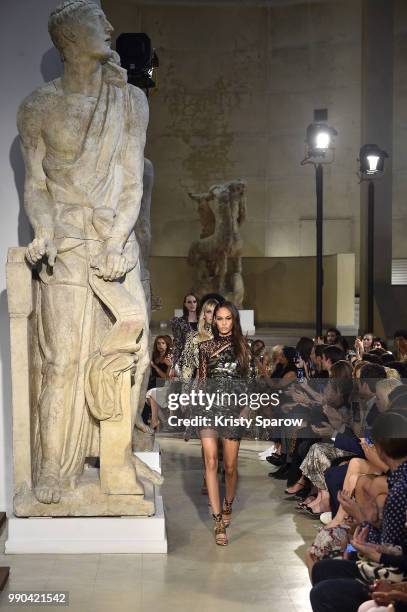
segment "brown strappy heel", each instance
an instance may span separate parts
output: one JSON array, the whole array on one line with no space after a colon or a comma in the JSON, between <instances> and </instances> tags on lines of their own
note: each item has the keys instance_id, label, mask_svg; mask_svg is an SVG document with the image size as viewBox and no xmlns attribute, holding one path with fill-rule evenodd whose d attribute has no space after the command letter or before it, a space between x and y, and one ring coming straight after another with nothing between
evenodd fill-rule
<instances>
[{"instance_id":1,"label":"brown strappy heel","mask_svg":"<svg viewBox=\"0 0 407 612\"><path fill-rule=\"evenodd\" d=\"M232 506L234 499L230 500L232 501L227 501L225 497L222 510L222 516L225 527L227 527L230 525L232 512Z\"/></svg>"},{"instance_id":2,"label":"brown strappy heel","mask_svg":"<svg viewBox=\"0 0 407 612\"><path fill-rule=\"evenodd\" d=\"M217 514L211 514L214 520L214 524L215 540L216 544L220 546L224 546L228 545L228 541L226 533L226 528L222 518L222 513Z\"/></svg>"}]
</instances>

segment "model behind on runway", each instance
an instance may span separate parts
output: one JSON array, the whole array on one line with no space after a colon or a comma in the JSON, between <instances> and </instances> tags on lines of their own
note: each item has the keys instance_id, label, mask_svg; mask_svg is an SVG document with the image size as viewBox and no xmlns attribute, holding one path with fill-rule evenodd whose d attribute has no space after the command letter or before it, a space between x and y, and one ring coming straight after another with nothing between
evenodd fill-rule
<instances>
[{"instance_id":1,"label":"model behind on runway","mask_svg":"<svg viewBox=\"0 0 407 612\"><path fill-rule=\"evenodd\" d=\"M231 302L226 302L215 308L213 322L214 339L199 344L199 384L205 387L205 392L211 392L222 399L209 407L201 406L193 410L205 417L210 426L198 429L202 444L205 463L205 476L210 503L212 508L216 543L223 546L228 544L226 529L230 522L237 481L237 464L240 441L244 432L244 426L234 425L233 420L242 415L247 408L236 404L232 405L223 401L223 396L247 392L249 383L254 375L254 365L249 345L242 333L238 311ZM218 437L222 438L226 489L223 506L221 506L217 473L218 461Z\"/></svg>"}]
</instances>

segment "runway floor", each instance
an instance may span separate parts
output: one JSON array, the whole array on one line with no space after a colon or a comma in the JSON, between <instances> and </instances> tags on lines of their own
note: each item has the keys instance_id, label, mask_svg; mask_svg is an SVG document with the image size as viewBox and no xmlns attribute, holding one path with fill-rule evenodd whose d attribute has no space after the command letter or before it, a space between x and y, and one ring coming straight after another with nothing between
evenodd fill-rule
<instances>
[{"instance_id":1,"label":"runway floor","mask_svg":"<svg viewBox=\"0 0 407 612\"><path fill-rule=\"evenodd\" d=\"M171 612L189 610L193 612L283 612L287 611L309 612L309 581L303 558L306 546L313 538L318 524L294 511L295 501L284 499L284 483L268 478L269 464L258 460L257 453L268 445L264 442L243 441L239 457L239 483L232 524L228 530L229 547L215 546L207 497L201 494L202 472L200 444L197 440L184 441L176 438L159 437L165 481L162 490L167 520L168 555L0 555L0 566L11 565L10 578L5 591L0 595L0 610L16 611L6 603L8 591L47 590L70 590L69 612ZM6 533L3 529L0 545L3 552ZM37 606L24 606L23 610L38 610ZM62 610L55 607L47 607L48 610Z\"/></svg>"}]
</instances>

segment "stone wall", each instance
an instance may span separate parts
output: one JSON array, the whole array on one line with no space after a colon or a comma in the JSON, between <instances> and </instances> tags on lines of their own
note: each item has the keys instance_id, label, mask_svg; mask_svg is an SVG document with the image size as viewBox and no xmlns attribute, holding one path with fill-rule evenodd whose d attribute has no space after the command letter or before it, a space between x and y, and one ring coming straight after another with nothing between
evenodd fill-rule
<instances>
[{"instance_id":1,"label":"stone wall","mask_svg":"<svg viewBox=\"0 0 407 612\"><path fill-rule=\"evenodd\" d=\"M407 252L407 123L407 3L403 0L395 0L394 26L395 30L394 49L394 118L393 143L393 258L407 258Z\"/></svg>"},{"instance_id":2,"label":"stone wall","mask_svg":"<svg viewBox=\"0 0 407 612\"><path fill-rule=\"evenodd\" d=\"M103 0L103 5L118 33L125 31L143 31L149 34L159 55L158 87L151 97L151 120L146 151L157 167L153 206L153 255L184 256L193 237L198 236L199 226L193 203L187 197L187 190L201 190L218 181L242 177L248 180L248 219L244 228L245 256L291 256L312 255L315 251L315 201L313 168L299 166L304 152L304 134L314 108L328 108L330 123L338 130L336 162L325 170L325 253L354 252L359 261L359 209L360 195L356 173L361 131L361 62L362 0L342 0L326 2L210 2L201 0L195 3L124 0ZM407 110L407 7L403 0L395 0L395 118L393 255L407 258L407 222L404 199L407 171Z\"/></svg>"},{"instance_id":3,"label":"stone wall","mask_svg":"<svg viewBox=\"0 0 407 612\"><path fill-rule=\"evenodd\" d=\"M315 257L243 257L243 266L246 289L245 308L255 310L255 325L286 327L314 327L315 309ZM334 325L344 329L352 328L354 324L355 259L353 254L340 254L324 257L324 269L326 280L324 287L324 326ZM152 319L153 324L166 321L174 315L174 309L182 307L182 297L193 287L193 272L188 265L185 257L154 257L149 258L153 292L163 297L162 309L154 312Z\"/></svg>"},{"instance_id":4,"label":"stone wall","mask_svg":"<svg viewBox=\"0 0 407 612\"><path fill-rule=\"evenodd\" d=\"M290 256L311 255L315 252L314 231L315 200L313 168L299 166L304 154L304 135L315 108L328 108L330 121L339 132L335 165L325 170L326 253L358 251L359 198L356 159L360 143L360 73L361 9L359 0L274 7L254 6L181 6L143 5L137 2L104 0L103 5L117 32L142 30L150 35L159 56L158 87L151 97L151 119L147 149L156 169L153 211L154 255L185 255L192 237L198 234L198 221L194 206L187 196L187 190L199 191L218 181L242 177L248 180L248 219L243 229L246 256Z\"/></svg>"}]
</instances>

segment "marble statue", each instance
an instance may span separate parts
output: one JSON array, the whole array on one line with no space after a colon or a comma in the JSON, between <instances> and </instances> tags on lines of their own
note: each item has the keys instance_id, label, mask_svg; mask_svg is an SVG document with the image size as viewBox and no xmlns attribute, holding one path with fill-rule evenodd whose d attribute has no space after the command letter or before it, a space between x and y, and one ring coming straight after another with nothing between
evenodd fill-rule
<instances>
[{"instance_id":1,"label":"marble statue","mask_svg":"<svg viewBox=\"0 0 407 612\"><path fill-rule=\"evenodd\" d=\"M29 440L32 482L26 468L25 481L17 477L14 504L17 516L55 516L113 514L154 514L154 503L145 499L140 473L158 483L161 477L133 458L131 447L132 429L141 420L136 408L139 404L140 389L148 364L148 318L145 295L140 277L139 249L134 230L138 218L143 190L144 149L148 119L147 99L141 90L127 83L127 76L110 47L112 27L99 7L89 0L67 0L50 14L49 34L64 63L63 76L37 89L21 103L17 121L26 168L25 207L35 235L25 252L26 261L35 271L32 277L34 302L29 322L30 357L27 362L30 388ZM15 315L16 286L11 271L20 265L19 274L26 281L17 248L9 253L8 286L11 321ZM87 468L87 458L100 457L100 474ZM13 391L18 378L22 374L13 369ZM18 455L19 434L15 434L15 451Z\"/></svg>"},{"instance_id":2,"label":"marble statue","mask_svg":"<svg viewBox=\"0 0 407 612\"><path fill-rule=\"evenodd\" d=\"M144 159L143 182L143 192L140 210L135 228L135 232L140 252L140 276L146 299L148 316L150 321L152 309L152 300L150 274L148 264L150 252L151 238L151 221L150 217L152 192L154 180L154 170L152 162L146 158Z\"/></svg>"},{"instance_id":3,"label":"marble statue","mask_svg":"<svg viewBox=\"0 0 407 612\"><path fill-rule=\"evenodd\" d=\"M193 194L189 192L189 197L198 203L198 211L201 223L201 236L191 244L188 255L188 263L196 270L195 291L199 294L214 292L219 292L235 303L238 308L242 308L244 296L244 285L242 273L242 250L243 244L240 232L240 228L246 217L246 202L245 198L246 184L243 180L235 180L210 187L208 193Z\"/></svg>"}]
</instances>

